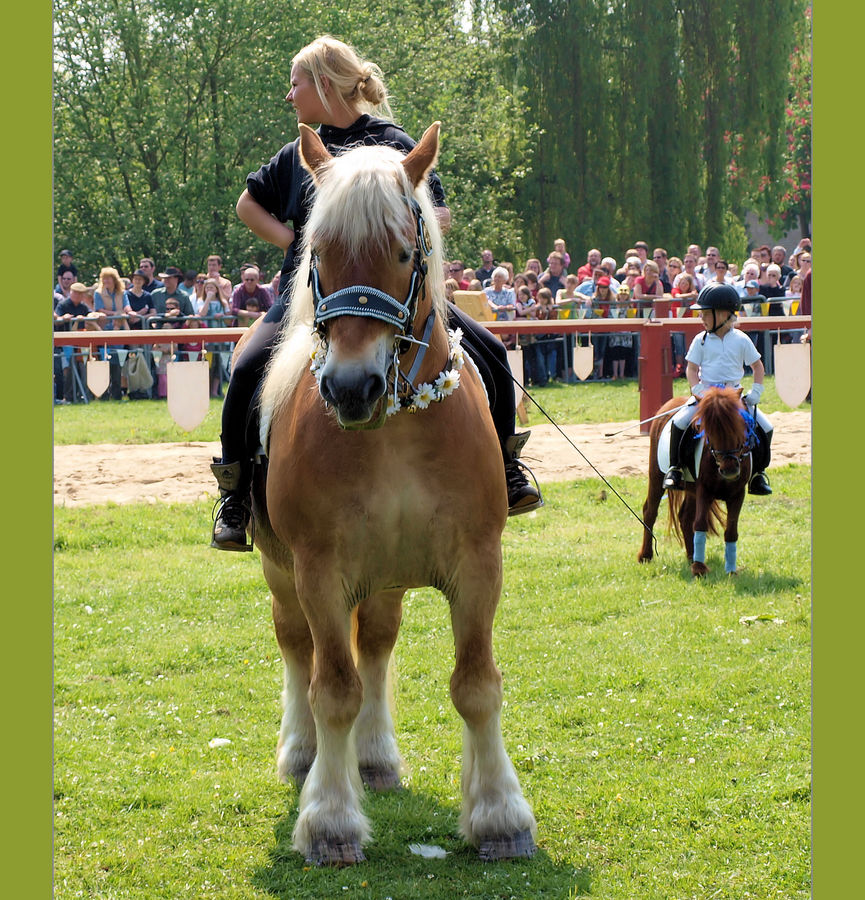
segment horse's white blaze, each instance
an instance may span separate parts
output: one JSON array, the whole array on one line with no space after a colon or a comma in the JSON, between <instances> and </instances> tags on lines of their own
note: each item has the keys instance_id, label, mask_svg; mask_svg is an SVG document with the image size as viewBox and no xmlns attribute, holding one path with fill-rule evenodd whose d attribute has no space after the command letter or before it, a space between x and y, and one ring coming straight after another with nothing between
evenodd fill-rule
<instances>
[{"instance_id":1,"label":"horse's white blaze","mask_svg":"<svg viewBox=\"0 0 865 900\"><path fill-rule=\"evenodd\" d=\"M370 374L378 374L384 379L386 377L391 359L392 338L384 334L380 334L363 346L348 348L332 344L328 346L326 360L321 372L322 378L339 378L341 382L354 381L362 384Z\"/></svg>"}]
</instances>

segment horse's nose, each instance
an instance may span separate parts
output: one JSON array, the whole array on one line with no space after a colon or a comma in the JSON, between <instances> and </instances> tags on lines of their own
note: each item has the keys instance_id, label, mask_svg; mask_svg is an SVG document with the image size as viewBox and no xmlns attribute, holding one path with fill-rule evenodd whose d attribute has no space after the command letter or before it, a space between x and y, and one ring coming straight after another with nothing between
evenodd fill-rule
<instances>
[{"instance_id":1,"label":"horse's nose","mask_svg":"<svg viewBox=\"0 0 865 900\"><path fill-rule=\"evenodd\" d=\"M384 377L378 373L368 373L365 379L345 379L335 375L322 375L320 382L320 391L324 399L331 404L339 406L346 402L359 402L367 404L375 401L384 393L386 385Z\"/></svg>"},{"instance_id":2,"label":"horse's nose","mask_svg":"<svg viewBox=\"0 0 865 900\"><path fill-rule=\"evenodd\" d=\"M386 381L382 373L376 372L351 372L339 371L331 373L323 373L319 385L321 395L325 401L336 409L342 421L348 423L364 422L370 418L376 403L386 391Z\"/></svg>"}]
</instances>

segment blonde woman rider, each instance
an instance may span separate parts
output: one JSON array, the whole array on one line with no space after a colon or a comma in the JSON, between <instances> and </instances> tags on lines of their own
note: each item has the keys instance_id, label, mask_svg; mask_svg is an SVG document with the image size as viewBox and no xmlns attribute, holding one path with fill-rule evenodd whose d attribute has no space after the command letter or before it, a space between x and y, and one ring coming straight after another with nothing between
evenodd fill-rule
<instances>
[{"instance_id":1,"label":"blonde woman rider","mask_svg":"<svg viewBox=\"0 0 865 900\"><path fill-rule=\"evenodd\" d=\"M311 178L301 165L298 139L286 145L256 172L250 174L236 206L238 216L258 237L279 247L285 253L277 300L257 327L233 371L223 406L221 439L222 454L212 467L222 496L214 524L211 547L225 550L251 550L245 534L250 517L250 493L253 449L246 445L246 420L251 400L268 360L287 307L289 283L297 263L296 254L315 190ZM293 58L287 102L292 106L300 123L319 125L318 133L331 154L357 144L385 144L408 153L416 142L391 120L388 94L378 65L362 59L351 46L325 35L306 46ZM525 512L543 505L539 490L528 482L518 455L529 433L515 434L515 400L506 351L500 340L450 304L449 325L463 329L464 343L482 372L492 404L491 411L503 452L510 515ZM440 226L446 231L451 221L441 181L435 172L429 174L429 185Z\"/></svg>"}]
</instances>

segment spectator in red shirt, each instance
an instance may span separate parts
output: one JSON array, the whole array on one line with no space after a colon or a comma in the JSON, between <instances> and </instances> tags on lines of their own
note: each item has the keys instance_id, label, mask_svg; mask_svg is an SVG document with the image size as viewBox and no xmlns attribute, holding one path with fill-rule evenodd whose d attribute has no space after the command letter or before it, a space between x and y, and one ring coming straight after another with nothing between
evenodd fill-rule
<instances>
[{"instance_id":1,"label":"spectator in red shirt","mask_svg":"<svg viewBox=\"0 0 865 900\"><path fill-rule=\"evenodd\" d=\"M461 260L452 260L448 266L448 277L458 283L458 290L469 290L469 282L465 277L465 267Z\"/></svg>"},{"instance_id":2,"label":"spectator in red shirt","mask_svg":"<svg viewBox=\"0 0 865 900\"><path fill-rule=\"evenodd\" d=\"M579 267L577 271L577 276L580 283L586 280L592 279L593 274L595 269L601 265L602 259L601 251L596 248L588 250L586 263Z\"/></svg>"}]
</instances>

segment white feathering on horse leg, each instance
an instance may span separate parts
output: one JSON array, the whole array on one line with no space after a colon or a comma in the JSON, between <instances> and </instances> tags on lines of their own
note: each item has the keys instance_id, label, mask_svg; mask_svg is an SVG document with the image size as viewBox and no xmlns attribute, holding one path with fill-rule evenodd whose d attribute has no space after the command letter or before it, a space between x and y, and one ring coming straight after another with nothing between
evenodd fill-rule
<instances>
[{"instance_id":1,"label":"white feathering on horse leg","mask_svg":"<svg viewBox=\"0 0 865 900\"><path fill-rule=\"evenodd\" d=\"M354 842L361 846L370 838L370 825L361 808L363 790L350 731L333 732L319 727L317 731L317 754L300 796L300 810L293 834L293 847L307 858L312 854L317 841L323 838L345 843Z\"/></svg>"},{"instance_id":2,"label":"white feathering on horse leg","mask_svg":"<svg viewBox=\"0 0 865 900\"><path fill-rule=\"evenodd\" d=\"M384 786L396 786L402 766L402 762L398 748L388 694L388 658L373 661L359 660L358 667L364 687L364 700L354 727L355 743L361 773L372 772L387 778L388 774L393 778L393 784ZM378 785L370 784L374 789Z\"/></svg>"},{"instance_id":3,"label":"white feathering on horse leg","mask_svg":"<svg viewBox=\"0 0 865 900\"><path fill-rule=\"evenodd\" d=\"M536 821L529 805L524 797L513 765L505 750L500 727L500 716L497 712L482 728L473 728L466 722L463 735L462 804L460 829L466 840L475 846L491 838L513 836L528 830L534 838L537 828Z\"/></svg>"},{"instance_id":4,"label":"white feathering on horse leg","mask_svg":"<svg viewBox=\"0 0 865 900\"><path fill-rule=\"evenodd\" d=\"M363 688L363 699L354 727L355 742L361 775L365 785L374 790L386 790L398 786L402 763L398 749L392 715L392 651L397 639L402 615L403 590L376 592L365 598L355 610L353 621L353 647L357 669Z\"/></svg>"},{"instance_id":5,"label":"white feathering on horse leg","mask_svg":"<svg viewBox=\"0 0 865 900\"><path fill-rule=\"evenodd\" d=\"M315 724L308 700L308 671L304 665L290 660L284 660L284 686L282 694L283 712L277 749L277 772L281 781L288 782L292 779L303 781L312 766L316 753L316 741Z\"/></svg>"}]
</instances>

